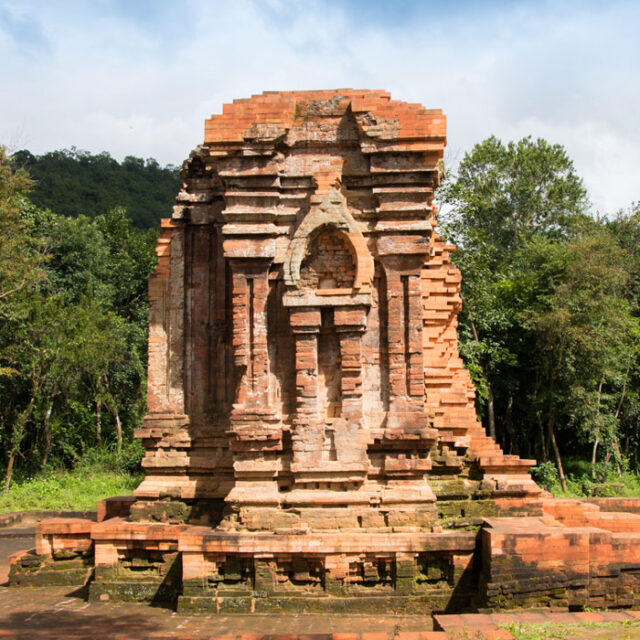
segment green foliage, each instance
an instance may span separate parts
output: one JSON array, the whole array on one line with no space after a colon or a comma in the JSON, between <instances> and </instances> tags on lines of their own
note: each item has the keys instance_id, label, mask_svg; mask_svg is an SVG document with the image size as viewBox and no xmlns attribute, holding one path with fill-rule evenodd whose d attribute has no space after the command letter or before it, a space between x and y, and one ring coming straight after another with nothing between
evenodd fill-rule
<instances>
[{"instance_id":1,"label":"green foliage","mask_svg":"<svg viewBox=\"0 0 640 640\"><path fill-rule=\"evenodd\" d=\"M563 147L528 138L507 145L492 137L479 144L465 156L456 175L449 178L440 193L443 200L441 220L445 234L459 246L455 259L463 275L463 310L460 316L460 350L479 389L478 399L483 421L507 451L537 458L543 463L554 455L562 483L561 453L602 456L621 474L625 457L638 464L640 330L637 286L640 282L640 213L638 205L608 221L588 217L586 193ZM553 483L548 465L541 464L537 472L543 484Z\"/></svg>"},{"instance_id":2,"label":"green foliage","mask_svg":"<svg viewBox=\"0 0 640 640\"><path fill-rule=\"evenodd\" d=\"M548 491L557 485L559 480L558 471L553 462L549 461L542 462L532 469L532 474L533 478L537 483Z\"/></svg>"},{"instance_id":3,"label":"green foliage","mask_svg":"<svg viewBox=\"0 0 640 640\"><path fill-rule=\"evenodd\" d=\"M30 222L26 216L21 215L26 195L32 183L24 171L15 171L11 169L6 149L0 145L0 223L2 230L0 237L0 296L5 314L10 314L13 309L3 305L10 305L12 301L29 294L42 275L38 268L42 260L37 245L29 236Z\"/></svg>"},{"instance_id":4,"label":"green foliage","mask_svg":"<svg viewBox=\"0 0 640 640\"><path fill-rule=\"evenodd\" d=\"M528 387L536 400L529 406L530 411L552 417L560 427L568 427L580 442L593 442L597 436L601 443L615 444L617 425L616 413L624 380L629 354L638 338L638 324L626 295L629 276L625 266L625 257L609 232L596 223L591 228L577 231L561 242L544 238L532 240L518 252L515 258L517 273L511 284L514 307L517 311L520 344L527 346L527 365L524 352L517 358L527 370L527 377L534 382Z\"/></svg>"},{"instance_id":5,"label":"green foliage","mask_svg":"<svg viewBox=\"0 0 640 640\"><path fill-rule=\"evenodd\" d=\"M550 461L543 462L533 469L533 477L536 482L557 497L636 497L640 496L640 479L636 471L631 471L627 460L623 460L620 475L615 462L602 460L594 465L582 459L569 458L565 461L566 481L567 490L563 489L560 483L558 472L554 464Z\"/></svg>"},{"instance_id":6,"label":"green foliage","mask_svg":"<svg viewBox=\"0 0 640 640\"><path fill-rule=\"evenodd\" d=\"M494 136L477 145L464 157L456 175L446 181L440 192L444 205L440 220L444 234L458 245L455 261L463 273L463 310L461 316L461 352L472 372L482 400L492 401L497 377L517 364L517 357L511 335L518 322L509 289L514 267L514 257L531 239L543 235L549 238L562 236L570 219L583 212L586 202L585 191L562 147L526 138L517 143L504 144ZM511 396L517 393L517 386L505 378Z\"/></svg>"},{"instance_id":7,"label":"green foliage","mask_svg":"<svg viewBox=\"0 0 640 640\"><path fill-rule=\"evenodd\" d=\"M92 219L82 216L71 219L37 207L28 199L29 182L22 170L13 170L5 153L0 158L0 214L11 241L0 243L0 397L0 441L5 457L7 488L16 465L21 476L51 466L69 466L79 463L90 449L114 446L121 456L144 412L147 341L147 277L155 263L155 231L137 231L123 209L113 209ZM20 268L12 270L14 261Z\"/></svg>"},{"instance_id":8,"label":"green foliage","mask_svg":"<svg viewBox=\"0 0 640 640\"><path fill-rule=\"evenodd\" d=\"M446 224L449 233L463 250L484 249L488 269L508 263L510 253L530 237L537 234L560 235L574 215L584 212L586 205L586 192L565 151L560 145L552 145L541 139L535 141L525 138L516 143L510 141L506 146L493 136L474 147L464 158L454 179L444 184L440 196L452 209Z\"/></svg>"},{"instance_id":9,"label":"green foliage","mask_svg":"<svg viewBox=\"0 0 640 640\"><path fill-rule=\"evenodd\" d=\"M25 150L17 151L12 157L14 166L26 169L35 182L31 199L37 207L52 210L61 215L76 217L84 215L92 218L104 214L115 208L125 208L136 227L146 229L158 227L160 218L169 216L180 182L178 170L170 165L163 168L153 159L144 160L128 155L120 164L106 152L94 155L74 147L70 150L60 150L36 156Z\"/></svg>"},{"instance_id":10,"label":"green foliage","mask_svg":"<svg viewBox=\"0 0 640 640\"><path fill-rule=\"evenodd\" d=\"M88 450L79 461L78 466L83 466L88 469L96 468L121 473L129 474L133 476L139 476L142 472L141 461L144 454L144 449L140 440L128 440L119 452L114 445L104 447L100 449L94 448Z\"/></svg>"}]
</instances>

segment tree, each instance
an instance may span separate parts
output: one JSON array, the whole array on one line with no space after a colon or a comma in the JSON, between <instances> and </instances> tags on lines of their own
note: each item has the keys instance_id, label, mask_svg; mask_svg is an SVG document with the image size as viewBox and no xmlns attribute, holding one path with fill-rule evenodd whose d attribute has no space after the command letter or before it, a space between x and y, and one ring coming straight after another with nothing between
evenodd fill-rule
<instances>
[{"instance_id":1,"label":"tree","mask_svg":"<svg viewBox=\"0 0 640 640\"><path fill-rule=\"evenodd\" d=\"M584 219L567 238L555 239L542 236L529 240L514 256L513 278L503 288L517 320L517 342L513 346L519 366L512 374L520 378L522 386L530 391L524 402L525 420L540 427L539 438L544 442L545 432L554 453L563 485L564 477L557 431L564 432L566 442L593 444L592 458L595 463L597 446L604 443L620 465L621 459L618 434L618 407L628 373L629 356L637 344L640 328L626 296L629 279L627 254L621 250L608 230L599 223Z\"/></svg>"},{"instance_id":2,"label":"tree","mask_svg":"<svg viewBox=\"0 0 640 640\"><path fill-rule=\"evenodd\" d=\"M528 138L505 145L493 136L474 147L442 189L444 232L459 246L455 261L462 270L464 307L461 317L461 350L476 377L488 432L514 451L546 459L551 451L566 490L561 451L570 444L574 454L591 447L590 456L595 464L599 447L620 467L623 454L620 431L636 434L640 410L636 392L640 338L637 285L640 280L640 217L636 208L610 222L589 218L585 190L562 146ZM637 427L633 431L624 411Z\"/></svg>"},{"instance_id":3,"label":"tree","mask_svg":"<svg viewBox=\"0 0 640 640\"><path fill-rule=\"evenodd\" d=\"M0 223L2 230L0 237L0 390L10 384L21 387L25 373L23 354L11 335L20 329L28 311L31 296L43 276L41 269L42 257L37 245L29 236L29 220L22 213L31 182L24 171L12 169L5 147L0 147ZM0 417L1 436L6 441L5 448L9 448L9 479L15 457L34 406L35 398L33 392L20 410L5 396L4 409Z\"/></svg>"},{"instance_id":4,"label":"tree","mask_svg":"<svg viewBox=\"0 0 640 640\"><path fill-rule=\"evenodd\" d=\"M118 452L140 421L144 408L148 301L146 296L148 274L155 264L155 232L135 230L123 209L112 210L93 219L83 216L67 218L34 206L26 196L30 182L23 170L12 168L4 151L0 157L0 216L6 232L0 239L0 397L0 437L5 455L5 488L9 487L19 461L23 469L34 471L50 464L72 464L83 452L105 440L113 441ZM92 157L79 157L79 162L94 163ZM109 158L98 158L99 162L110 164Z\"/></svg>"},{"instance_id":5,"label":"tree","mask_svg":"<svg viewBox=\"0 0 640 640\"><path fill-rule=\"evenodd\" d=\"M29 189L32 187L32 182L24 170L13 171L5 147L0 146L0 223L2 230L0 237L0 302L7 303L9 298L35 285L43 274L37 269L42 259L36 244L29 237L29 221L22 213Z\"/></svg>"},{"instance_id":6,"label":"tree","mask_svg":"<svg viewBox=\"0 0 640 640\"><path fill-rule=\"evenodd\" d=\"M628 353L626 359L627 365L623 382L621 395L616 410L616 416L619 422L619 431L624 442L623 451L624 456L634 457L636 467L640 460L639 450L640 446L640 340L636 340L634 349ZM630 275L628 299L632 309L632 313L635 318L640 318L640 202L636 202L626 211L622 210L617 212L612 219L605 222L618 244L629 255L629 269Z\"/></svg>"},{"instance_id":7,"label":"tree","mask_svg":"<svg viewBox=\"0 0 640 640\"><path fill-rule=\"evenodd\" d=\"M439 193L443 203L441 223L445 235L459 246L455 259L463 274L462 294L464 302L461 320L461 351L471 362L481 399L486 400L488 429L491 436L496 439L495 390L501 372L516 363L516 357L510 345L509 335L517 322L501 294L502 283L511 276L514 252L534 236L541 234L551 237L562 237L572 218L583 214L587 205L585 190L563 148L540 139L533 141L529 138L505 145L493 136L474 147L463 159L456 173L446 181ZM516 389L509 378L502 382L507 386L509 414L505 424L509 425Z\"/></svg>"}]
</instances>

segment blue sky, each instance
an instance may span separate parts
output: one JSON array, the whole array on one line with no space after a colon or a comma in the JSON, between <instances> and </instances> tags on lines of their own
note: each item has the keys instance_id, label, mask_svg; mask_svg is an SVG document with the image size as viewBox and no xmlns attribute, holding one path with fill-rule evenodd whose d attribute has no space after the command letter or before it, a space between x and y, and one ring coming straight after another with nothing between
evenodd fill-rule
<instances>
[{"instance_id":1,"label":"blue sky","mask_svg":"<svg viewBox=\"0 0 640 640\"><path fill-rule=\"evenodd\" d=\"M129 154L177 164L202 140L204 119L231 100L267 90L352 87L388 89L395 98L443 109L448 116L449 142L447 162L452 167L473 144L494 133L505 140L531 135L564 144L584 179L596 212L610 213L639 199L640 135L640 1L508 2L504 1L318 0L75 0L0 0L0 143L38 153L74 145L93 152L108 151L117 159Z\"/></svg>"}]
</instances>

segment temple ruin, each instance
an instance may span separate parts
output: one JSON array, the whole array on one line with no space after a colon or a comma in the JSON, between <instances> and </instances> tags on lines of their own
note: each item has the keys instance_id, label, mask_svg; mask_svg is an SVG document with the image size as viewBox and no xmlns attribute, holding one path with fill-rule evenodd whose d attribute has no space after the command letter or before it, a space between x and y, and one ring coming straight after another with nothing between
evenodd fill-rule
<instances>
[{"instance_id":1,"label":"temple ruin","mask_svg":"<svg viewBox=\"0 0 640 640\"><path fill-rule=\"evenodd\" d=\"M151 311L148 413L141 433L147 452L144 463L148 476L136 492L138 506L167 494L183 500L224 500L226 528L252 530L302 526L317 528L433 525L437 519L436 501L450 495L520 496L540 493L527 473L534 462L504 455L476 420L473 386L457 352L456 319L460 304L460 272L449 261L453 249L437 235L434 193L441 179L441 162L446 139L446 118L440 111L395 101L384 91L269 93L235 102L205 122L205 142L193 152L183 167L184 183L171 219L163 222L158 268L150 283Z\"/></svg>"},{"instance_id":2,"label":"temple ruin","mask_svg":"<svg viewBox=\"0 0 640 640\"><path fill-rule=\"evenodd\" d=\"M639 515L604 512L640 507L553 500L530 480L531 461L504 454L476 419L474 389L457 349L457 314L460 309L460 273L450 260L455 249L437 234L434 195L441 179L447 120L441 111L393 100L386 91L269 92L234 102L206 121L204 141L182 166L183 184L170 219L164 220L157 248L158 266L150 281L148 413L137 435L144 441L146 477L131 498L115 498L100 504L98 522L51 520L40 525L35 553L15 556L12 582L32 584L55 573L56 560L75 558L78 579L91 570L90 597L172 602L182 610L205 609L219 612L380 610L422 612L529 604L600 605L601 589L616 591L615 606L627 606L619 585L640 584L637 573L611 574L610 566L640 555L628 532L640 530ZM600 539L588 532L576 557L572 540L587 526L600 527ZM552 566L543 564L550 540L561 555Z\"/></svg>"}]
</instances>

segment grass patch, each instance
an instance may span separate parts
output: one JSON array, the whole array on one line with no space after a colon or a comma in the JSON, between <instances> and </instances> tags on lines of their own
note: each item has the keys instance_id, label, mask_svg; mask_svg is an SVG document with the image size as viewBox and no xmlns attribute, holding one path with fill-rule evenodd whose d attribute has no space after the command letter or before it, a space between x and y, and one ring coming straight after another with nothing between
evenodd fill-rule
<instances>
[{"instance_id":1,"label":"grass patch","mask_svg":"<svg viewBox=\"0 0 640 640\"><path fill-rule=\"evenodd\" d=\"M47 469L34 477L16 478L7 492L0 492L0 513L30 510L94 510L98 501L108 497L131 494L145 476L140 467L143 450L138 442L126 444L120 455L111 449L106 448L100 451L92 450L79 460L73 469Z\"/></svg>"},{"instance_id":2,"label":"grass patch","mask_svg":"<svg viewBox=\"0 0 640 640\"><path fill-rule=\"evenodd\" d=\"M533 477L536 482L558 498L605 497L640 497L640 478L635 471L630 470L625 460L621 466L621 474L610 464L598 463L593 471L591 462L575 459L568 459L565 463L565 471L567 491L563 492L559 479L557 470L554 463L550 461L543 462L533 469Z\"/></svg>"},{"instance_id":3,"label":"grass patch","mask_svg":"<svg viewBox=\"0 0 640 640\"><path fill-rule=\"evenodd\" d=\"M69 471L56 470L41 476L27 479L11 486L7 493L0 493L0 512L8 512L30 510L94 510L98 501L107 497L130 494L142 480L143 475L105 469L89 469L83 466Z\"/></svg>"},{"instance_id":4,"label":"grass patch","mask_svg":"<svg viewBox=\"0 0 640 640\"><path fill-rule=\"evenodd\" d=\"M587 622L571 624L545 623L539 624L513 623L499 626L510 632L516 640L603 640L607 638L614 638L622 640L640 640L640 622L630 620L617 622Z\"/></svg>"}]
</instances>

